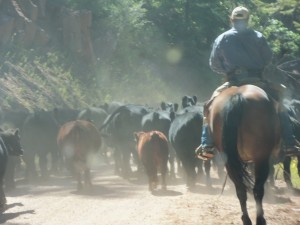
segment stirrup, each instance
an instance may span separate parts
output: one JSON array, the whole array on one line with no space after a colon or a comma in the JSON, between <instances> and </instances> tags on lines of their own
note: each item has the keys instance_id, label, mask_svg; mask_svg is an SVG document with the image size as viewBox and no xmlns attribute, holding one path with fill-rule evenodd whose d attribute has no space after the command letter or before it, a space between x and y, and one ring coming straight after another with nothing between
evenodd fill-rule
<instances>
[{"instance_id":1,"label":"stirrup","mask_svg":"<svg viewBox=\"0 0 300 225\"><path fill-rule=\"evenodd\" d=\"M214 147L210 146L208 146L202 147L204 146L199 146L196 150L196 157L203 160L207 160L213 158L215 155L214 151Z\"/></svg>"}]
</instances>

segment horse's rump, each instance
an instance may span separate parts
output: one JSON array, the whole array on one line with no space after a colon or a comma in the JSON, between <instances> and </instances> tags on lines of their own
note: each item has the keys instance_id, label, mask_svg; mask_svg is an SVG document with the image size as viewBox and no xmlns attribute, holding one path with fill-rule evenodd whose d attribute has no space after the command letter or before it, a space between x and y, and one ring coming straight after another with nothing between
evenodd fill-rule
<instances>
[{"instance_id":1,"label":"horse's rump","mask_svg":"<svg viewBox=\"0 0 300 225\"><path fill-rule=\"evenodd\" d=\"M227 172L234 184L236 189L236 193L239 200L242 212L242 220L244 225L252 224L247 209L247 190L252 190L256 204L256 224L262 225L266 224L262 202L264 194L264 185L268 177L269 171L269 160L275 149L279 149L280 139L278 110L276 109L275 105L263 89L253 85L244 85L240 87L231 87L223 91L213 102L210 107L209 120L215 144L219 151L223 151L226 156L226 166ZM247 162L252 162L254 166L253 177L247 169Z\"/></svg>"},{"instance_id":2,"label":"horse's rump","mask_svg":"<svg viewBox=\"0 0 300 225\"><path fill-rule=\"evenodd\" d=\"M275 149L279 149L279 143L280 137L278 116L273 102L261 88L251 85L245 85L240 87L232 87L224 91L215 99L210 108L209 118L211 130L214 134L214 139L216 146L220 151L224 151L227 149L237 148L240 156L243 161L256 161L265 157L268 157ZM237 143L237 146L231 146L233 143Z\"/></svg>"}]
</instances>

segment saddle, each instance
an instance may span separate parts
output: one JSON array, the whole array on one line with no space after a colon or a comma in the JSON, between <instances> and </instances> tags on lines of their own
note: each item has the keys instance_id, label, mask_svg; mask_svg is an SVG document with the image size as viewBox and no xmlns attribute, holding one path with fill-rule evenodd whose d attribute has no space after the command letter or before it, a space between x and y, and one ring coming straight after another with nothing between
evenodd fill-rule
<instances>
[{"instance_id":1,"label":"saddle","mask_svg":"<svg viewBox=\"0 0 300 225\"><path fill-rule=\"evenodd\" d=\"M281 107L284 94L286 87L283 85L278 83L274 83L262 78L261 76L243 76L239 77L238 75L232 76L234 75L227 75L225 80L227 81L225 84L223 90L221 87L218 92L220 93L227 88L231 87L232 86L242 86L247 84L251 84L259 87L265 91L270 98L274 103L275 105L279 105L279 107ZM204 104L204 116L207 116L209 112L209 107L212 103L214 99L219 95L217 94L213 94L215 95Z\"/></svg>"}]
</instances>

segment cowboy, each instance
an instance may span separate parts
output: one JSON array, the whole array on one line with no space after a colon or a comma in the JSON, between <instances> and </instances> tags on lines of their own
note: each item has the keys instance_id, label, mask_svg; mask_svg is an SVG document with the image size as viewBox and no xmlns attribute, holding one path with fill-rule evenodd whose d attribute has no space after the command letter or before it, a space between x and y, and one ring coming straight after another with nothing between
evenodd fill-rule
<instances>
[{"instance_id":1,"label":"cowboy","mask_svg":"<svg viewBox=\"0 0 300 225\"><path fill-rule=\"evenodd\" d=\"M224 90L231 86L240 86L246 84L251 84L256 85L262 88L276 101L282 105L282 98L283 86L279 84L274 84L264 80L262 76L264 68L271 62L272 56L272 52L263 35L259 32L248 27L249 17L249 11L246 7L239 6L234 9L230 17L232 28L218 36L214 42L209 62L212 70L220 74L225 74L227 81L215 90L210 100L205 103L204 110L204 118L202 130L201 144L196 150L196 154L201 158L212 158L214 155L214 146L213 142L206 119L209 112L208 109L215 97L219 95ZM279 117L282 129L282 137L286 147L285 152L286 156L300 155L300 149L297 145L298 143L293 135L292 124L288 115L287 111L280 107Z\"/></svg>"}]
</instances>

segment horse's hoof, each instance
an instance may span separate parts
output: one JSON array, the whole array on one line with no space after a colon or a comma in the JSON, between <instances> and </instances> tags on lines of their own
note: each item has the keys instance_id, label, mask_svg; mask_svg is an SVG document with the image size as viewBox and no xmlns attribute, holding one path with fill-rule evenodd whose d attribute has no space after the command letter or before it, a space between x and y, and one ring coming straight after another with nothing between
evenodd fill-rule
<instances>
[{"instance_id":1,"label":"horse's hoof","mask_svg":"<svg viewBox=\"0 0 300 225\"><path fill-rule=\"evenodd\" d=\"M256 225L266 225L266 221L264 217L262 216L258 217L257 217L256 221Z\"/></svg>"},{"instance_id":2,"label":"horse's hoof","mask_svg":"<svg viewBox=\"0 0 300 225\"><path fill-rule=\"evenodd\" d=\"M243 225L252 225L252 223L248 215L243 215L241 219L242 219L243 223Z\"/></svg>"}]
</instances>

